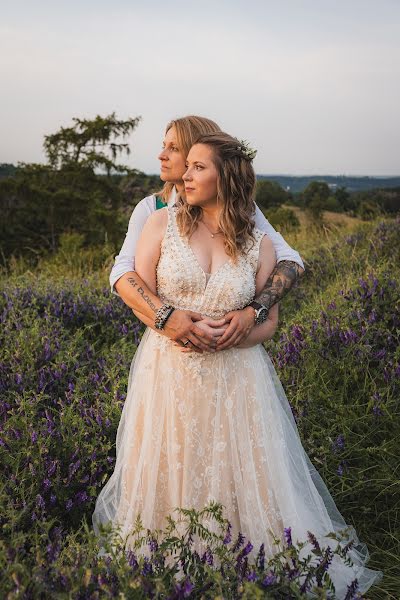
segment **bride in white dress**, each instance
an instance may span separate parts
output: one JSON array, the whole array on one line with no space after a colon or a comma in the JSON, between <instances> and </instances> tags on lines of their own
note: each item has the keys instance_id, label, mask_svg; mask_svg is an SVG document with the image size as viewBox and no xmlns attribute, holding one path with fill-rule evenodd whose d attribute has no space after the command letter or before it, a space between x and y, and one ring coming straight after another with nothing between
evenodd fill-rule
<instances>
[{"instance_id":1,"label":"bride in white dress","mask_svg":"<svg viewBox=\"0 0 400 600\"><path fill-rule=\"evenodd\" d=\"M291 527L293 540L306 541L308 531L314 533L322 546L332 545L332 540L324 535L347 527L324 483L303 449L287 398L262 342L274 335L278 320L278 304L272 307L265 322L255 326L243 344L220 352L191 352L190 343L180 346L163 335L161 330L147 328L132 363L126 399L117 433L115 470L98 497L93 517L94 528L98 533L100 524L112 523L119 526L123 536L129 535L140 512L144 527L162 529L167 525L165 517L177 507L202 509L211 499L224 504L224 515L232 524L232 532L243 532L256 550L264 543L266 556L273 554L274 547L269 530L281 538L285 527ZM175 207L168 206L152 214L146 223L137 247L135 269L152 291L162 299L165 307L158 312L158 326L163 326L172 308L192 310L215 319L248 305L262 288L275 265L275 250L267 236L253 225L255 175L248 150L235 138L223 133L204 135L190 150L184 177L186 200ZM335 556L329 571L336 589L336 598L344 598L348 585L357 577L361 593L382 577L382 573L367 568L368 550L358 539L354 528L349 528L349 536L355 543L349 554L355 566L349 567Z\"/></svg>"}]
</instances>

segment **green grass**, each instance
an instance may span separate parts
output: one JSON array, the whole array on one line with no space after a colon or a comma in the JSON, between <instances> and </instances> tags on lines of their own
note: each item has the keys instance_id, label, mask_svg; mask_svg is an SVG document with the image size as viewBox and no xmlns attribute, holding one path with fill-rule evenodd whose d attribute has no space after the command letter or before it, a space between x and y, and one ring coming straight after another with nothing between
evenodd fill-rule
<instances>
[{"instance_id":1,"label":"green grass","mask_svg":"<svg viewBox=\"0 0 400 600\"><path fill-rule=\"evenodd\" d=\"M129 309L108 291L108 275L113 259L108 246L84 249L79 236L65 236L58 255L42 260L33 271L21 259L12 261L1 280L1 306L2 322L0 368L1 398L1 454L2 474L0 492L2 536L0 544L0 562L4 575L0 588L4 598L52 597L49 591L54 584L54 598L112 597L116 588L127 597L137 597L144 580L134 578L124 558L113 570L97 560L90 522L95 499L113 469L116 430L127 384L128 369L142 330ZM318 229L305 222L300 232L287 234L287 239L303 256L307 270L303 278L281 304L279 331L267 345L293 409L305 449L326 482L342 514L368 546L371 556L369 567L384 570L384 580L369 593L367 598L397 600L400 596L400 500L400 408L400 221L391 220L367 223L349 220L341 225L326 220L325 227ZM223 597L258 597L285 597L265 595L262 587L249 582ZM224 589L220 574L210 568L207 581L218 581L221 597ZM174 584L166 578L164 592ZM61 538L57 537L56 525L63 528Z\"/></svg>"}]
</instances>

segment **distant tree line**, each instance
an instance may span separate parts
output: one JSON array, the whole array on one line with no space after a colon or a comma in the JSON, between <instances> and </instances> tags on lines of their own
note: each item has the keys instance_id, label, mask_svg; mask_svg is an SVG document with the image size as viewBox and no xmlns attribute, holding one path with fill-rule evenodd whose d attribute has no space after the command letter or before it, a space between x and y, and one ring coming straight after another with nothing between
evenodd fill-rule
<instances>
[{"instance_id":1,"label":"distant tree line","mask_svg":"<svg viewBox=\"0 0 400 600\"><path fill-rule=\"evenodd\" d=\"M161 188L159 176L148 175L119 163L119 158L129 155L130 150L127 139L140 122L140 117L121 120L113 113L105 117L97 116L92 120L74 118L72 127L62 127L55 133L44 137L44 148L47 159L47 164L0 164L0 252L6 264L8 257L21 255L34 261L44 254L57 251L63 233L79 234L86 246L108 243L113 250L118 250L126 230L127 221L134 205L143 197ZM372 218L381 213L394 213L400 210L400 188L357 191L351 193L343 186L333 189L324 181L312 181L299 193L294 193L283 188L277 181L259 178L257 182L256 201L274 225L283 225L285 229L294 229L300 225L295 214L287 205L295 205L307 211L315 221L321 220L323 211L345 212L366 219Z\"/></svg>"},{"instance_id":2,"label":"distant tree line","mask_svg":"<svg viewBox=\"0 0 400 600\"><path fill-rule=\"evenodd\" d=\"M256 197L257 204L266 210L268 215L276 218L276 211L280 208L280 215L283 221L287 221L288 228L295 226L293 214L290 218L289 212L282 213L282 205L292 205L297 206L307 211L314 221L321 221L323 211L341 212L367 220L374 218L380 214L392 214L400 211L400 187L350 192L344 187L337 187L334 191L326 182L318 181L311 181L302 192L296 194L284 189L279 183L262 178L257 180Z\"/></svg>"}]
</instances>

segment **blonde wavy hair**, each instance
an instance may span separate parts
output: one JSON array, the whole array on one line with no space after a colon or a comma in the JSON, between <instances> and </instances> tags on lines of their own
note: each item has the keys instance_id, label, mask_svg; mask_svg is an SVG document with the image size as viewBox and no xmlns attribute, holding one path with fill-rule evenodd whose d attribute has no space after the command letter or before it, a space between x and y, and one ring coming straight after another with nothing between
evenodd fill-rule
<instances>
[{"instance_id":1,"label":"blonde wavy hair","mask_svg":"<svg viewBox=\"0 0 400 600\"><path fill-rule=\"evenodd\" d=\"M221 207L221 212L219 220L219 228L222 232L224 237L224 245L227 255L236 260L239 253L244 251L249 242L255 242L253 237L255 207L254 200L256 177L251 160L245 153L246 147L237 139L221 131L200 136L195 143L208 145L213 151L213 161L217 170L217 200ZM199 221L202 217L202 208L198 206L192 206L182 199L178 203L177 221L181 234L189 238L198 225Z\"/></svg>"},{"instance_id":2,"label":"blonde wavy hair","mask_svg":"<svg viewBox=\"0 0 400 600\"><path fill-rule=\"evenodd\" d=\"M190 149L200 135L202 135L221 131L220 127L213 121L207 118L194 115L190 115L172 120L168 123L165 131L165 135L173 127L175 128L177 139L179 149L186 159ZM174 183L170 182L166 182L161 191L156 194L161 196L164 203L168 202Z\"/></svg>"}]
</instances>

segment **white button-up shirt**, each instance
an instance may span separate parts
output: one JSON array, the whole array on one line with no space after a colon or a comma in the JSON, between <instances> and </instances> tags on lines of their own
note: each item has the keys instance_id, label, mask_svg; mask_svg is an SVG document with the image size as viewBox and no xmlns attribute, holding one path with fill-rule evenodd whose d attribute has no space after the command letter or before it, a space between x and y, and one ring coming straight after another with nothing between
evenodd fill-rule
<instances>
[{"instance_id":1,"label":"white button-up shirt","mask_svg":"<svg viewBox=\"0 0 400 600\"><path fill-rule=\"evenodd\" d=\"M112 268L109 279L112 292L118 295L114 287L118 279L127 272L131 272L135 270L135 257L136 247L145 223L150 215L156 210L156 196L154 194L141 200L134 209L130 218L128 228L124 242L119 253L115 258L114 266ZM278 263L284 260L296 262L304 269L304 265L298 252L293 249L285 240L280 233L276 232L256 204L255 219L255 226L262 231L266 233L273 243ZM173 205L176 200L176 188L174 188L169 198L168 205Z\"/></svg>"}]
</instances>

